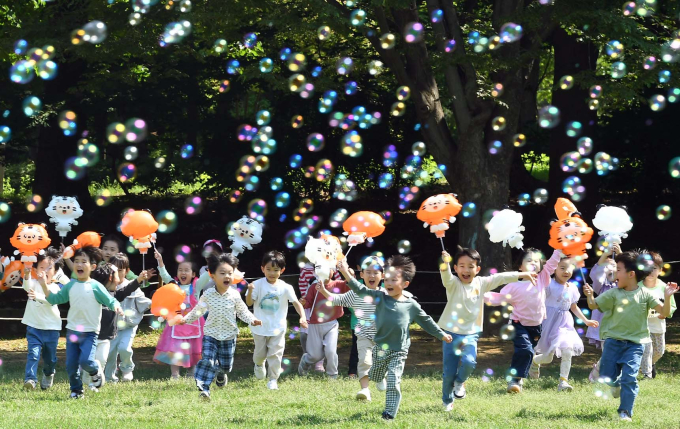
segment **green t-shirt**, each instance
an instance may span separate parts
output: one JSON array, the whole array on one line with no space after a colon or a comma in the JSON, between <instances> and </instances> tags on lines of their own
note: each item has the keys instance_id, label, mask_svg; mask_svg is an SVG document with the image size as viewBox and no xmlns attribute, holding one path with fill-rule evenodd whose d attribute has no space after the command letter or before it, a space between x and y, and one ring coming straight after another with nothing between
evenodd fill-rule
<instances>
[{"instance_id":1,"label":"green t-shirt","mask_svg":"<svg viewBox=\"0 0 680 429\"><path fill-rule=\"evenodd\" d=\"M647 319L649 310L656 307L662 303L644 288L639 287L632 292L617 288L611 289L598 296L595 300L603 316L599 327L600 337L603 341L608 338L620 340L627 340L638 344L650 338L649 328Z\"/></svg>"}]
</instances>

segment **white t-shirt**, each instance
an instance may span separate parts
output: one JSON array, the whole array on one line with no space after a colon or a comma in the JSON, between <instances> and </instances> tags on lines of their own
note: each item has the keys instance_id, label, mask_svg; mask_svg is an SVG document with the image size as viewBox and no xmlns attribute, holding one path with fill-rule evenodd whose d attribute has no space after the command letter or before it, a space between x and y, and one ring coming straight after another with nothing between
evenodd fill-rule
<instances>
[{"instance_id":1,"label":"white t-shirt","mask_svg":"<svg viewBox=\"0 0 680 429\"><path fill-rule=\"evenodd\" d=\"M262 336L276 336L287 331L287 321L288 303L293 302L297 300L293 287L289 284L279 279L275 284L270 284L265 277L253 282L254 288L252 293L253 307L253 312L256 318L262 321L262 326L251 326L251 333Z\"/></svg>"},{"instance_id":2,"label":"white t-shirt","mask_svg":"<svg viewBox=\"0 0 680 429\"><path fill-rule=\"evenodd\" d=\"M23 282L23 288L27 291L34 290L36 295L35 300L28 300L23 318L21 322L26 325L36 329L47 330L53 330L60 331L62 327L62 323L60 313L57 305L52 305L47 302L41 286L36 279L30 279ZM58 293L61 287L56 283L51 283L47 285L50 293Z\"/></svg>"}]
</instances>

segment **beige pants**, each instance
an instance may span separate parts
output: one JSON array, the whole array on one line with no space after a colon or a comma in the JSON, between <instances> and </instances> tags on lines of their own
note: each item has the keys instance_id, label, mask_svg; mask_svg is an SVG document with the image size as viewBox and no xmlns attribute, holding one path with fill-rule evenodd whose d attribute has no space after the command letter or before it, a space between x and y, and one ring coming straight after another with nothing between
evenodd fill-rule
<instances>
[{"instance_id":1,"label":"beige pants","mask_svg":"<svg viewBox=\"0 0 680 429\"><path fill-rule=\"evenodd\" d=\"M659 334L651 333L651 338L652 342L644 344L644 350L640 368L640 372L644 375L651 377L652 375L652 367L663 355L665 351L665 334L663 333Z\"/></svg>"},{"instance_id":2,"label":"beige pants","mask_svg":"<svg viewBox=\"0 0 680 429\"><path fill-rule=\"evenodd\" d=\"M268 365L267 373L269 379L278 379L281 372L281 366L285 345L285 331L280 334L275 336L262 336L253 334L255 348L253 356L254 363L258 366L263 366L266 359Z\"/></svg>"},{"instance_id":3,"label":"beige pants","mask_svg":"<svg viewBox=\"0 0 680 429\"><path fill-rule=\"evenodd\" d=\"M358 378L360 379L368 375L370 369L372 365L372 352L375 345L374 341L361 336L357 336L358 364Z\"/></svg>"}]
</instances>

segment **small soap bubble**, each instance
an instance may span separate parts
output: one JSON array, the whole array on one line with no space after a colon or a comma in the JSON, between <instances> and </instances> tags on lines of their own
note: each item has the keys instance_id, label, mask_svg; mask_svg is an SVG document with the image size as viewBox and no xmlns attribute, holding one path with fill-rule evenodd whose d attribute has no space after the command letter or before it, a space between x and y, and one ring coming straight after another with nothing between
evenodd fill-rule
<instances>
[{"instance_id":1,"label":"small soap bubble","mask_svg":"<svg viewBox=\"0 0 680 429\"><path fill-rule=\"evenodd\" d=\"M131 118L125 122L125 138L128 142L133 143L139 143L147 137L148 133L148 129L147 124L143 119L137 118Z\"/></svg>"},{"instance_id":2,"label":"small soap bubble","mask_svg":"<svg viewBox=\"0 0 680 429\"><path fill-rule=\"evenodd\" d=\"M259 61L259 68L262 73L268 73L272 72L274 67L274 63L272 59L270 58L264 58Z\"/></svg>"},{"instance_id":3,"label":"small soap bubble","mask_svg":"<svg viewBox=\"0 0 680 429\"><path fill-rule=\"evenodd\" d=\"M520 40L523 34L523 30L522 26L511 22L502 25L499 32L499 36L502 43L512 43Z\"/></svg>"},{"instance_id":4,"label":"small soap bubble","mask_svg":"<svg viewBox=\"0 0 680 429\"><path fill-rule=\"evenodd\" d=\"M317 152L323 149L325 145L325 139L323 135L319 133L311 133L307 138L306 143L307 149L311 152Z\"/></svg>"},{"instance_id":5,"label":"small soap bubble","mask_svg":"<svg viewBox=\"0 0 680 429\"><path fill-rule=\"evenodd\" d=\"M422 41L424 34L424 26L419 22L413 22L406 24L403 34L404 34L404 40L408 43L416 43Z\"/></svg>"},{"instance_id":6,"label":"small soap bubble","mask_svg":"<svg viewBox=\"0 0 680 429\"><path fill-rule=\"evenodd\" d=\"M543 107L539 110L538 115L539 126L543 128L553 128L559 124L560 120L560 110L556 106L548 105Z\"/></svg>"},{"instance_id":7,"label":"small soap bubble","mask_svg":"<svg viewBox=\"0 0 680 429\"><path fill-rule=\"evenodd\" d=\"M106 39L108 33L106 24L100 21L95 20L88 23L83 27L84 34L83 36L83 40L92 44L98 44L102 42Z\"/></svg>"},{"instance_id":8,"label":"small soap bubble","mask_svg":"<svg viewBox=\"0 0 680 429\"><path fill-rule=\"evenodd\" d=\"M0 202L0 223L4 223L8 221L10 219L11 215L11 206L5 202Z\"/></svg>"},{"instance_id":9,"label":"small soap bubble","mask_svg":"<svg viewBox=\"0 0 680 429\"><path fill-rule=\"evenodd\" d=\"M534 191L532 198L533 202L537 204L544 204L547 202L548 198L548 191L543 188L539 188Z\"/></svg>"},{"instance_id":10,"label":"small soap bubble","mask_svg":"<svg viewBox=\"0 0 680 429\"><path fill-rule=\"evenodd\" d=\"M357 10L353 10L350 14L350 21L351 25L356 26L361 26L365 23L366 17L366 12L360 9L355 9Z\"/></svg>"},{"instance_id":11,"label":"small soap bubble","mask_svg":"<svg viewBox=\"0 0 680 429\"><path fill-rule=\"evenodd\" d=\"M34 96L29 96L24 99L22 105L25 116L33 116L41 110L42 106L42 101L38 97Z\"/></svg>"},{"instance_id":12,"label":"small soap bubble","mask_svg":"<svg viewBox=\"0 0 680 429\"><path fill-rule=\"evenodd\" d=\"M464 204L462 208L461 213L463 217L468 218L473 217L476 213L477 207L475 203L473 202L468 202Z\"/></svg>"},{"instance_id":13,"label":"small soap bubble","mask_svg":"<svg viewBox=\"0 0 680 429\"><path fill-rule=\"evenodd\" d=\"M500 116L493 118L491 121L491 126L494 131L501 131L505 129L507 124L505 118L501 116Z\"/></svg>"},{"instance_id":14,"label":"small soap bubble","mask_svg":"<svg viewBox=\"0 0 680 429\"><path fill-rule=\"evenodd\" d=\"M35 212L43 208L43 203L44 203L43 199L40 195L36 194L33 195L27 198L26 203L26 208L28 212Z\"/></svg>"},{"instance_id":15,"label":"small soap bubble","mask_svg":"<svg viewBox=\"0 0 680 429\"><path fill-rule=\"evenodd\" d=\"M331 28L328 26L322 26L318 28L317 33L319 40L325 40L329 38L331 34Z\"/></svg>"},{"instance_id":16,"label":"small soap bubble","mask_svg":"<svg viewBox=\"0 0 680 429\"><path fill-rule=\"evenodd\" d=\"M126 161L132 161L138 158L138 151L137 147L133 146L129 146L124 149L123 156L124 157Z\"/></svg>"},{"instance_id":17,"label":"small soap bubble","mask_svg":"<svg viewBox=\"0 0 680 429\"><path fill-rule=\"evenodd\" d=\"M520 133L521 134L515 134L513 137L513 146L516 147L523 147L526 143L526 137L525 135Z\"/></svg>"},{"instance_id":18,"label":"small soap bubble","mask_svg":"<svg viewBox=\"0 0 680 429\"><path fill-rule=\"evenodd\" d=\"M125 134L126 129L125 125L119 122L115 122L108 125L106 132L107 140L111 143L115 144L119 143L125 139Z\"/></svg>"},{"instance_id":19,"label":"small soap bubble","mask_svg":"<svg viewBox=\"0 0 680 429\"><path fill-rule=\"evenodd\" d=\"M127 183L133 181L137 176L137 170L136 166L132 163L125 162L119 165L117 170L118 176L117 175L118 180L122 183Z\"/></svg>"},{"instance_id":20,"label":"small soap bubble","mask_svg":"<svg viewBox=\"0 0 680 429\"><path fill-rule=\"evenodd\" d=\"M257 35L254 33L250 32L250 33L245 34L243 40L243 44L246 48L251 49L252 49L256 46L257 42Z\"/></svg>"},{"instance_id":21,"label":"small soap bubble","mask_svg":"<svg viewBox=\"0 0 680 429\"><path fill-rule=\"evenodd\" d=\"M275 206L279 208L284 208L289 206L291 198L290 194L287 192L280 192L278 193L277 193L274 200L275 202Z\"/></svg>"},{"instance_id":22,"label":"small soap bubble","mask_svg":"<svg viewBox=\"0 0 680 429\"><path fill-rule=\"evenodd\" d=\"M491 94L494 97L498 97L502 95L504 91L504 88L502 84L501 83L497 83L492 87Z\"/></svg>"},{"instance_id":23,"label":"small soap bubble","mask_svg":"<svg viewBox=\"0 0 680 429\"><path fill-rule=\"evenodd\" d=\"M518 196L518 205L521 206L526 206L530 204L531 200L531 196L527 193L523 193Z\"/></svg>"},{"instance_id":24,"label":"small soap bubble","mask_svg":"<svg viewBox=\"0 0 680 429\"><path fill-rule=\"evenodd\" d=\"M396 43L396 38L394 34L390 33L386 33L382 35L381 35L380 39L381 47L386 50L394 48L394 47Z\"/></svg>"},{"instance_id":25,"label":"small soap bubble","mask_svg":"<svg viewBox=\"0 0 680 429\"><path fill-rule=\"evenodd\" d=\"M22 84L28 83L33 80L34 76L34 68L31 62L26 60L18 60L10 69L10 80L15 83Z\"/></svg>"},{"instance_id":26,"label":"small soap bubble","mask_svg":"<svg viewBox=\"0 0 680 429\"><path fill-rule=\"evenodd\" d=\"M627 73L627 68L626 64L620 61L616 62L611 65L611 74L612 78L618 79L624 77Z\"/></svg>"},{"instance_id":27,"label":"small soap bubble","mask_svg":"<svg viewBox=\"0 0 680 429\"><path fill-rule=\"evenodd\" d=\"M666 106L666 99L663 95L659 94L650 97L649 102L650 109L653 111L659 111L663 110Z\"/></svg>"},{"instance_id":28,"label":"small soap bubble","mask_svg":"<svg viewBox=\"0 0 680 429\"><path fill-rule=\"evenodd\" d=\"M495 155L499 154L502 150L503 149L503 145L501 141L497 140L493 141L491 141L488 145L488 151L491 155Z\"/></svg>"},{"instance_id":29,"label":"small soap bubble","mask_svg":"<svg viewBox=\"0 0 680 429\"><path fill-rule=\"evenodd\" d=\"M668 168L670 176L674 178L679 178L680 176L680 157L676 157L671 160L670 160Z\"/></svg>"},{"instance_id":30,"label":"small soap bubble","mask_svg":"<svg viewBox=\"0 0 680 429\"><path fill-rule=\"evenodd\" d=\"M169 233L173 232L176 228L178 223L178 219L176 214L172 211L168 210L162 210L156 217L159 225L158 232L163 233Z\"/></svg>"},{"instance_id":31,"label":"small soap bubble","mask_svg":"<svg viewBox=\"0 0 680 429\"><path fill-rule=\"evenodd\" d=\"M302 160L302 156L298 154L293 154L289 159L289 166L292 168L298 168L301 166Z\"/></svg>"},{"instance_id":32,"label":"small soap bubble","mask_svg":"<svg viewBox=\"0 0 680 429\"><path fill-rule=\"evenodd\" d=\"M660 220L664 221L669 219L672 211L670 206L666 205L660 205L656 210L656 216L658 220Z\"/></svg>"},{"instance_id":33,"label":"small soap bubble","mask_svg":"<svg viewBox=\"0 0 680 429\"><path fill-rule=\"evenodd\" d=\"M29 45L27 41L23 39L18 39L14 44L14 53L17 55L22 55L26 53Z\"/></svg>"},{"instance_id":34,"label":"small soap bubble","mask_svg":"<svg viewBox=\"0 0 680 429\"><path fill-rule=\"evenodd\" d=\"M58 67L54 61L50 60L42 60L37 63L37 74L44 80L50 80L54 79L57 75Z\"/></svg>"},{"instance_id":35,"label":"small soap bubble","mask_svg":"<svg viewBox=\"0 0 680 429\"><path fill-rule=\"evenodd\" d=\"M201 212L203 208L203 199L199 196L191 196L186 198L184 204L185 212L189 215L193 215L197 214Z\"/></svg>"},{"instance_id":36,"label":"small soap bubble","mask_svg":"<svg viewBox=\"0 0 680 429\"><path fill-rule=\"evenodd\" d=\"M666 83L670 81L671 77L671 72L668 70L663 70L658 73L658 79L659 83Z\"/></svg>"},{"instance_id":37,"label":"small soap bubble","mask_svg":"<svg viewBox=\"0 0 680 429\"><path fill-rule=\"evenodd\" d=\"M564 90L568 90L572 88L573 88L574 83L574 79L571 75L566 75L561 77L559 81L559 85L560 89Z\"/></svg>"},{"instance_id":38,"label":"small soap bubble","mask_svg":"<svg viewBox=\"0 0 680 429\"><path fill-rule=\"evenodd\" d=\"M397 245L397 250L399 254L408 254L411 250L412 246L409 240L400 240Z\"/></svg>"}]
</instances>

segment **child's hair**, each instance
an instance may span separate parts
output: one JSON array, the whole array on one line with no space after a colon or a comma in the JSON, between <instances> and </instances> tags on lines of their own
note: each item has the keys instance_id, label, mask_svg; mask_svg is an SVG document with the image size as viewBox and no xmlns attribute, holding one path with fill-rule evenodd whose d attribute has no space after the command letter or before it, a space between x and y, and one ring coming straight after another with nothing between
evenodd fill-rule
<instances>
[{"instance_id":1,"label":"child's hair","mask_svg":"<svg viewBox=\"0 0 680 429\"><path fill-rule=\"evenodd\" d=\"M123 252L125 249L125 245L122 239L121 240L118 236L111 234L103 237L101 241L102 245L109 241L112 241L116 243L119 252Z\"/></svg>"},{"instance_id":2,"label":"child's hair","mask_svg":"<svg viewBox=\"0 0 680 429\"><path fill-rule=\"evenodd\" d=\"M415 265L412 260L408 257L400 255L394 255L387 260L386 270L395 269L400 269L402 274L402 278L404 281L411 282L416 274L416 269Z\"/></svg>"},{"instance_id":3,"label":"child's hair","mask_svg":"<svg viewBox=\"0 0 680 429\"><path fill-rule=\"evenodd\" d=\"M642 265L638 263L638 258L644 254L638 251L637 251L627 251L616 255L615 260L618 263L622 263L627 273L632 271L636 274L636 279L638 282L642 280L647 277L651 270L649 268Z\"/></svg>"},{"instance_id":4,"label":"child's hair","mask_svg":"<svg viewBox=\"0 0 680 429\"><path fill-rule=\"evenodd\" d=\"M376 256L370 256L366 258L362 261L361 267L361 271L371 268L382 272L384 269L384 264L382 260L378 257Z\"/></svg>"},{"instance_id":5,"label":"child's hair","mask_svg":"<svg viewBox=\"0 0 680 429\"><path fill-rule=\"evenodd\" d=\"M96 270L93 270L90 276L91 279L95 280L105 286L111 279L111 277L114 273L113 265L108 263L97 266Z\"/></svg>"},{"instance_id":6,"label":"child's hair","mask_svg":"<svg viewBox=\"0 0 680 429\"><path fill-rule=\"evenodd\" d=\"M519 253L518 257L515 261L514 267L515 271L520 269L526 256L530 254L535 253L541 255L538 271L540 271L545 262L541 251L532 247L524 249Z\"/></svg>"},{"instance_id":7,"label":"child's hair","mask_svg":"<svg viewBox=\"0 0 680 429\"><path fill-rule=\"evenodd\" d=\"M474 249L468 248L464 248L458 245L454 258L455 265L457 265L458 261L461 257L466 256L476 261L476 263L479 267L481 264L481 257L479 253Z\"/></svg>"},{"instance_id":8,"label":"child's hair","mask_svg":"<svg viewBox=\"0 0 680 429\"><path fill-rule=\"evenodd\" d=\"M261 267L268 265L266 264L271 262L272 266L280 268L285 270L286 264L285 257L282 252L276 251L276 250L265 253L264 258L263 256Z\"/></svg>"},{"instance_id":9,"label":"child's hair","mask_svg":"<svg viewBox=\"0 0 680 429\"><path fill-rule=\"evenodd\" d=\"M116 254L111 256L108 262L118 268L118 270L123 271L130 269L129 258L124 253L120 252Z\"/></svg>"},{"instance_id":10,"label":"child's hair","mask_svg":"<svg viewBox=\"0 0 680 429\"><path fill-rule=\"evenodd\" d=\"M224 254L217 255L213 254L209 255L207 260L209 272L214 274L218 268L221 264L225 263L236 269L239 263L239 261L236 257L229 253L222 253Z\"/></svg>"},{"instance_id":11,"label":"child's hair","mask_svg":"<svg viewBox=\"0 0 680 429\"><path fill-rule=\"evenodd\" d=\"M196 266L193 262L189 260L185 260L185 261L180 262L176 265L178 269L181 264L189 264L191 270L194 274L199 271L197 271ZM220 255L215 254L214 256L216 257Z\"/></svg>"},{"instance_id":12,"label":"child's hair","mask_svg":"<svg viewBox=\"0 0 680 429\"><path fill-rule=\"evenodd\" d=\"M59 251L59 250L51 246L46 249L45 250L44 254L37 256L37 264L48 258L55 264L55 269L63 268L63 260Z\"/></svg>"},{"instance_id":13,"label":"child's hair","mask_svg":"<svg viewBox=\"0 0 680 429\"><path fill-rule=\"evenodd\" d=\"M650 255L654 264L660 267L663 267L663 259L659 253L655 251L646 251L642 253L646 253Z\"/></svg>"},{"instance_id":14,"label":"child's hair","mask_svg":"<svg viewBox=\"0 0 680 429\"><path fill-rule=\"evenodd\" d=\"M86 246L76 250L74 254L74 258L80 256L87 256L91 264L99 264L103 259L103 255L101 249L91 246Z\"/></svg>"},{"instance_id":15,"label":"child's hair","mask_svg":"<svg viewBox=\"0 0 680 429\"><path fill-rule=\"evenodd\" d=\"M211 245L214 245L219 248L220 253L223 249L222 245L220 241L216 239L210 239L205 242L204 241L203 247L204 249L209 246L212 248L213 246ZM217 250L214 250L214 252L217 252Z\"/></svg>"}]
</instances>

